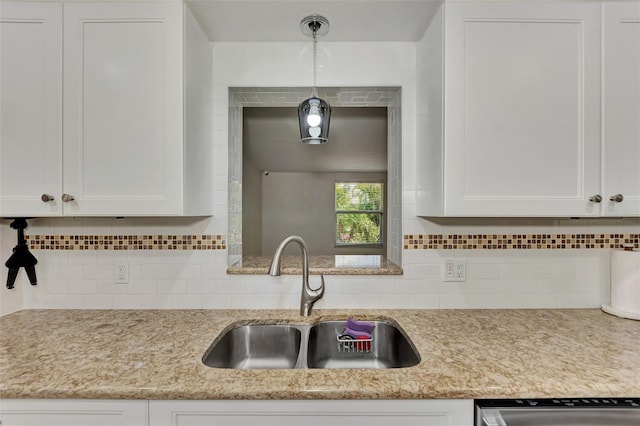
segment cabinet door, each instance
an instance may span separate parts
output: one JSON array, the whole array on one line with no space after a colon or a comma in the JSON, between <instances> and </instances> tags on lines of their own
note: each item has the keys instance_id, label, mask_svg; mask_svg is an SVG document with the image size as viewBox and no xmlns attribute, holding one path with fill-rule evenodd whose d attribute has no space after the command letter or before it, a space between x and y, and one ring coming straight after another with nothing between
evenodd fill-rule
<instances>
[{"instance_id":1,"label":"cabinet door","mask_svg":"<svg viewBox=\"0 0 640 426\"><path fill-rule=\"evenodd\" d=\"M66 215L163 215L180 214L182 194L182 111L182 2L160 2L118 3L104 2L100 3L66 3L64 9L64 191L75 198L64 205Z\"/></svg>"},{"instance_id":2,"label":"cabinet door","mask_svg":"<svg viewBox=\"0 0 640 426\"><path fill-rule=\"evenodd\" d=\"M55 216L60 214L61 177L62 109L62 26L61 5L56 3L2 2L0 6L0 217L25 216ZM41 200L43 193L55 198L47 202Z\"/></svg>"},{"instance_id":3,"label":"cabinet door","mask_svg":"<svg viewBox=\"0 0 640 426\"><path fill-rule=\"evenodd\" d=\"M624 216L640 216L640 2L607 2L603 4L604 17L603 21L604 49L603 121L602 198L603 215ZM610 201L610 198L617 194L623 194L623 202Z\"/></svg>"},{"instance_id":4,"label":"cabinet door","mask_svg":"<svg viewBox=\"0 0 640 426\"><path fill-rule=\"evenodd\" d=\"M0 421L3 426L132 426L143 426L148 424L148 401L104 400L36 400L25 399L21 400L0 400Z\"/></svg>"},{"instance_id":5,"label":"cabinet door","mask_svg":"<svg viewBox=\"0 0 640 426\"><path fill-rule=\"evenodd\" d=\"M150 424L156 426L211 426L215 425L256 426L324 426L328 425L345 426L454 426L471 425L473 421L473 400L418 400L352 401L348 400L334 401L275 401L149 401Z\"/></svg>"},{"instance_id":6,"label":"cabinet door","mask_svg":"<svg viewBox=\"0 0 640 426\"><path fill-rule=\"evenodd\" d=\"M445 40L445 214L453 216L599 216L599 205L589 202L589 196L599 193L600 123L600 9L599 3L515 2L467 2L463 3L446 3Z\"/></svg>"}]
</instances>

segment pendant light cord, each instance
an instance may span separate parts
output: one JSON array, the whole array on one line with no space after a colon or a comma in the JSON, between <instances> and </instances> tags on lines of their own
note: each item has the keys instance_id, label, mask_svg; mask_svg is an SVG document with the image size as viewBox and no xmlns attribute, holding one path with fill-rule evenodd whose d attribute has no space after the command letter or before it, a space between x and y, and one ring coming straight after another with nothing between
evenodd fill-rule
<instances>
[{"instance_id":1,"label":"pendant light cord","mask_svg":"<svg viewBox=\"0 0 640 426\"><path fill-rule=\"evenodd\" d=\"M313 80L312 93L312 97L317 97L316 80L316 45L317 41L315 24L314 23L313 34Z\"/></svg>"}]
</instances>

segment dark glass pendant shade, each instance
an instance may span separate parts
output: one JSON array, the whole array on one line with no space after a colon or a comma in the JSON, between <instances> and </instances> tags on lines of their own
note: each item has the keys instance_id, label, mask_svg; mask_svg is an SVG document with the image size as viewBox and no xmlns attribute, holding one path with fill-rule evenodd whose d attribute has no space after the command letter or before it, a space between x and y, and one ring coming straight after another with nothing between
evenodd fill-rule
<instances>
[{"instance_id":1,"label":"dark glass pendant shade","mask_svg":"<svg viewBox=\"0 0 640 426\"><path fill-rule=\"evenodd\" d=\"M328 139L330 115L331 112L329 103L318 97L316 87L316 48L317 38L327 34L329 29L329 22L325 17L318 15L311 15L302 19L300 24L303 34L313 37L313 85L310 99L306 99L299 104L298 111L299 125L301 141L304 144L316 145L326 143Z\"/></svg>"},{"instance_id":2,"label":"dark glass pendant shade","mask_svg":"<svg viewBox=\"0 0 640 426\"><path fill-rule=\"evenodd\" d=\"M331 110L330 105L323 99L313 96L300 103L298 110L298 114L301 142L305 144L325 144L328 140L330 116Z\"/></svg>"}]
</instances>

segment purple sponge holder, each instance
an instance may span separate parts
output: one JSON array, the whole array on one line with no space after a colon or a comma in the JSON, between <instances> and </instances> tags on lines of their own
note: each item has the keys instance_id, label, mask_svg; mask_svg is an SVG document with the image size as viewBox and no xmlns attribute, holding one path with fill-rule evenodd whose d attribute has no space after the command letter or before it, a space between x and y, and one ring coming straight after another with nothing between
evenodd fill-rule
<instances>
[{"instance_id":1,"label":"purple sponge holder","mask_svg":"<svg viewBox=\"0 0 640 426\"><path fill-rule=\"evenodd\" d=\"M346 323L344 330L342 334L350 336L356 339L363 338L372 339L372 333L375 327L376 326L372 323L361 321L356 321L350 316Z\"/></svg>"}]
</instances>

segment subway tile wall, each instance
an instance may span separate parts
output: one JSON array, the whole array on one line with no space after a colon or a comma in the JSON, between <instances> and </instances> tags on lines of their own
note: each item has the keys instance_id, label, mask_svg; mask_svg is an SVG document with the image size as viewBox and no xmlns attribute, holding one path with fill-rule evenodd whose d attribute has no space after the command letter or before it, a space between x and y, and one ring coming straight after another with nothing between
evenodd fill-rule
<instances>
[{"instance_id":1,"label":"subway tile wall","mask_svg":"<svg viewBox=\"0 0 640 426\"><path fill-rule=\"evenodd\" d=\"M106 308L125 309L170 308L203 308L298 309L301 281L299 276L278 277L227 275L228 255L234 255L233 225L229 214L238 199L232 198L233 178L242 175L232 159L240 155L228 141L241 141L241 135L232 133L233 121L240 119L229 100L229 89L241 87L307 87L311 86L312 50L309 43L214 43L214 202L214 216L210 218L42 218L29 221L28 235L84 236L211 235L224 237L227 247L213 250L57 250L35 249L39 286L31 287L22 272L14 290L0 289L0 312L4 313L23 308ZM326 294L315 306L320 309L343 308L448 308L597 307L608 300L609 249L518 250L514 249L499 250L398 247L404 271L403 276L326 276ZM430 221L415 216L416 150L416 84L415 43L321 43L319 47L317 84L322 87L400 87L401 91L397 109L402 141L396 155L401 158L401 169L389 172L401 175L401 188L393 193L402 210L401 218L389 228L400 235L551 234L638 234L640 219L585 220L527 219L458 219ZM442 266L444 258L464 257L467 267L467 282L457 283L442 282ZM8 227L9 221L0 219L0 259L7 259L16 241L15 231ZM115 262L126 259L130 266L130 283L114 284ZM311 277L312 286L319 277Z\"/></svg>"},{"instance_id":2,"label":"subway tile wall","mask_svg":"<svg viewBox=\"0 0 640 426\"><path fill-rule=\"evenodd\" d=\"M404 275L384 277L356 276L326 276L327 293L317 304L317 308L447 308L596 307L608 300L609 249L465 249L404 249L403 256ZM158 248L154 249L114 250L32 250L39 261L37 269L40 284L36 287L30 286L22 273L14 290L2 289L2 298L17 294L22 300L20 308L105 308L128 309L165 308L197 308L298 309L301 280L299 276L248 276L226 275L227 249L194 250ZM111 219L111 226L106 225L104 219L39 219L31 221L29 231L33 236L59 233L63 236L94 233L97 227L118 236L145 227L148 233L169 235L178 231L196 233L208 228L215 219L204 219L187 224L175 224L173 218L149 228L149 219ZM596 220L556 221L530 221L528 228L543 228L556 233L597 228L601 230L605 225ZM467 281L459 283L442 282L443 260L452 257L465 258L467 267ZM114 284L114 268L117 260L126 260L130 266L130 283ZM488 233L505 231L512 227L527 228L524 224L493 225L491 220L476 220L474 227L481 227ZM638 229L639 220L621 220L606 225L620 230ZM425 228L450 231L451 226L439 225L418 219ZM319 278L311 276L312 284ZM460 230L465 226L452 225Z\"/></svg>"}]
</instances>

